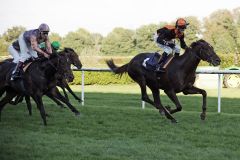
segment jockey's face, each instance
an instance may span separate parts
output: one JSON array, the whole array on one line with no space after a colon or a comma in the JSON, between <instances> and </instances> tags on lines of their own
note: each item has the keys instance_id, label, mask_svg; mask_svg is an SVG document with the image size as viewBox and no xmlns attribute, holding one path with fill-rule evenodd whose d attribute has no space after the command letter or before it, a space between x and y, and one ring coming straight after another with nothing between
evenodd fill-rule
<instances>
[{"instance_id":1,"label":"jockey's face","mask_svg":"<svg viewBox=\"0 0 240 160\"><path fill-rule=\"evenodd\" d=\"M50 32L46 32L44 31L39 34L41 34L41 38L46 39L48 38L48 33Z\"/></svg>"},{"instance_id":2,"label":"jockey's face","mask_svg":"<svg viewBox=\"0 0 240 160\"><path fill-rule=\"evenodd\" d=\"M178 31L181 33L183 33L185 30L185 28L182 28L178 27Z\"/></svg>"}]
</instances>

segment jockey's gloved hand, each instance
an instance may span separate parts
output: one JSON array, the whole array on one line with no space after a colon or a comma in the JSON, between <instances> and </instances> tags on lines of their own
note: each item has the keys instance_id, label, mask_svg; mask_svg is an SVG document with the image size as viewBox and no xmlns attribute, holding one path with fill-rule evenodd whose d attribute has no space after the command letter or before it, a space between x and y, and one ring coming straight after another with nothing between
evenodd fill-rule
<instances>
[{"instance_id":1,"label":"jockey's gloved hand","mask_svg":"<svg viewBox=\"0 0 240 160\"><path fill-rule=\"evenodd\" d=\"M175 49L175 44L173 43L169 43L168 46L173 49L174 47Z\"/></svg>"}]
</instances>

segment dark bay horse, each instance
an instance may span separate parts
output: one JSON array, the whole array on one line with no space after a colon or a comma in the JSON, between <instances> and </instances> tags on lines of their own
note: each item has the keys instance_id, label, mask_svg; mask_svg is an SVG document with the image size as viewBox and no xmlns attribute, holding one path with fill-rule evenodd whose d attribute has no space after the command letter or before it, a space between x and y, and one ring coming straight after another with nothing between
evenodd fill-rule
<instances>
[{"instance_id":1,"label":"dark bay horse","mask_svg":"<svg viewBox=\"0 0 240 160\"><path fill-rule=\"evenodd\" d=\"M141 53L137 55L128 63L120 67L117 67L112 60L105 61L112 71L116 74L122 74L126 72L134 81L138 83L141 89L142 100L151 104L157 108L161 114L165 114L165 116L173 122L178 122L170 115L183 109L175 93L183 92L185 95L190 94L202 94L203 98L202 112L200 116L203 121L206 116L206 98L207 94L205 90L198 88L193 85L195 81L195 75L196 69L201 60L206 61L215 66L219 65L221 61L219 57L216 54L213 47L210 44L203 40L199 40L192 43L189 48L185 50L184 54L178 57L174 57L168 66L167 71L160 76L160 79L157 78L155 72L146 70L142 65L143 61L147 58L154 54L152 53ZM176 109L166 108L161 104L159 88L160 90L161 88L176 106ZM149 87L153 95L154 101L149 98L146 92L146 86Z\"/></svg>"},{"instance_id":2,"label":"dark bay horse","mask_svg":"<svg viewBox=\"0 0 240 160\"><path fill-rule=\"evenodd\" d=\"M45 126L46 124L46 115L42 100L42 96L47 93L51 92L52 89L56 88L56 79L55 75L58 71L58 73L63 75L67 72L66 68L66 58L62 57L57 54L52 54L49 60L39 60L32 63L24 74L23 78L19 80L15 81L10 81L11 74L15 64L9 62L5 62L1 63L0 68L1 76L0 74L0 79L2 83L0 85L0 89L5 89L6 93L5 97L0 101L0 115L1 117L1 112L4 106L11 101L14 96L19 95L23 95L29 98L30 101L30 95L36 103L39 110ZM71 104L67 106L77 115L80 114L75 107L74 108ZM26 86L23 91L22 85Z\"/></svg>"},{"instance_id":3,"label":"dark bay horse","mask_svg":"<svg viewBox=\"0 0 240 160\"><path fill-rule=\"evenodd\" d=\"M61 87L68 102L69 102L69 99L66 91L65 88L69 91L68 92L72 94L74 98L80 102L81 102L81 98L80 98L73 92L68 84L68 82L72 82L72 81L74 78L73 74L71 70L69 71L68 69L68 72L65 72L66 76L62 74L57 72L55 76L57 80L57 86ZM82 64L76 52L71 48L65 48L61 51L57 53L61 56L64 56L67 62L65 62L73 65L79 69L83 68L82 67ZM63 105L61 102L65 103L66 104L65 100L62 97L57 87L56 89L52 89L51 92L46 94L51 99L60 106L63 107ZM23 96L18 96L13 103L12 101L11 104L15 105L22 101L23 100ZM25 97L27 105L28 105L29 115L31 115L32 114L31 109L31 104L28 97ZM8 59L4 61L8 61L12 62L12 59ZM0 92L0 98L3 93L1 94Z\"/></svg>"}]
</instances>

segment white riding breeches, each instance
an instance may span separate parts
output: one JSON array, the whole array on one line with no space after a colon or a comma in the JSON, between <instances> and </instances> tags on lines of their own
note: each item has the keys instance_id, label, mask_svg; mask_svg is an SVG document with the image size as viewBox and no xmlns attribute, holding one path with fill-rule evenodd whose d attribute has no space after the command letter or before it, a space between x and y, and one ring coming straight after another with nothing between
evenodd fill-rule
<instances>
[{"instance_id":1,"label":"white riding breeches","mask_svg":"<svg viewBox=\"0 0 240 160\"><path fill-rule=\"evenodd\" d=\"M180 53L180 46L179 45L175 45L175 47L173 49L170 47L166 45L164 45L157 43L158 46L164 50L164 53L165 51L168 55L171 54Z\"/></svg>"},{"instance_id":2,"label":"white riding breeches","mask_svg":"<svg viewBox=\"0 0 240 160\"><path fill-rule=\"evenodd\" d=\"M163 45L157 42L158 35L156 34L158 33L154 33L153 38L153 40L157 43L158 47L162 48L164 51L165 52L169 55L170 54L176 53L180 53L180 49L181 49L179 45L175 44L175 47L173 49L170 47L166 45ZM176 43L172 40L168 41L166 42L168 43Z\"/></svg>"},{"instance_id":3,"label":"white riding breeches","mask_svg":"<svg viewBox=\"0 0 240 160\"><path fill-rule=\"evenodd\" d=\"M36 58L38 57L37 52L32 49L32 47L27 45L23 37L23 34L21 34L18 39L19 44L20 48L20 52L15 49L11 44L8 49L9 53L13 56L14 60L14 63L18 63L19 61L23 62L30 58Z\"/></svg>"},{"instance_id":4,"label":"white riding breeches","mask_svg":"<svg viewBox=\"0 0 240 160\"><path fill-rule=\"evenodd\" d=\"M15 49L11 44L8 49L8 51L13 58L13 62L16 63L18 63L20 59L20 52Z\"/></svg>"}]
</instances>

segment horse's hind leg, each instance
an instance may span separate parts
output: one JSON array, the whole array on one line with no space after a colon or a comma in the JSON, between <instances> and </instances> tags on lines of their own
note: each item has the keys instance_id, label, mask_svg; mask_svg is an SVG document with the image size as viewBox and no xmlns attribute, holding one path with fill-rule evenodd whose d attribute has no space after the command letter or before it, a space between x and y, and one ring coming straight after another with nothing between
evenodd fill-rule
<instances>
[{"instance_id":1,"label":"horse's hind leg","mask_svg":"<svg viewBox=\"0 0 240 160\"><path fill-rule=\"evenodd\" d=\"M183 92L185 95L190 94L202 94L203 98L202 111L201 115L200 116L202 120L205 120L206 116L206 102L207 104L206 100L207 94L205 90L192 86L191 88L188 88L183 91Z\"/></svg>"},{"instance_id":2,"label":"horse's hind leg","mask_svg":"<svg viewBox=\"0 0 240 160\"><path fill-rule=\"evenodd\" d=\"M29 113L30 117L32 114L32 107L30 99L30 96L25 96L25 100L27 104L27 106Z\"/></svg>"},{"instance_id":3,"label":"horse's hind leg","mask_svg":"<svg viewBox=\"0 0 240 160\"><path fill-rule=\"evenodd\" d=\"M46 119L46 115L42 100L42 96L38 95L36 95L32 96L32 97L36 103L39 110L42 118L43 120L44 125L46 126L47 124Z\"/></svg>"},{"instance_id":4,"label":"horse's hind leg","mask_svg":"<svg viewBox=\"0 0 240 160\"><path fill-rule=\"evenodd\" d=\"M155 105L153 101L151 100L147 94L146 88L147 90L146 85L146 81L144 77L145 76L143 76L136 78L131 78L133 79L138 83L141 89L141 95L142 101L144 101L154 106L155 108ZM131 76L130 73L129 75Z\"/></svg>"},{"instance_id":5,"label":"horse's hind leg","mask_svg":"<svg viewBox=\"0 0 240 160\"><path fill-rule=\"evenodd\" d=\"M17 96L15 95L17 94L12 91L6 91L6 95L5 96L0 102L0 122L1 120L1 113L5 105L11 101L14 96Z\"/></svg>"},{"instance_id":6,"label":"horse's hind leg","mask_svg":"<svg viewBox=\"0 0 240 160\"><path fill-rule=\"evenodd\" d=\"M0 97L2 97L2 96L5 92L5 88L1 88L3 89L0 89Z\"/></svg>"},{"instance_id":7,"label":"horse's hind leg","mask_svg":"<svg viewBox=\"0 0 240 160\"><path fill-rule=\"evenodd\" d=\"M174 104L176 105L176 109L171 110L170 108L169 110L171 114L172 114L176 112L178 112L182 110L182 107L178 99L174 90L164 90L164 91Z\"/></svg>"}]
</instances>

